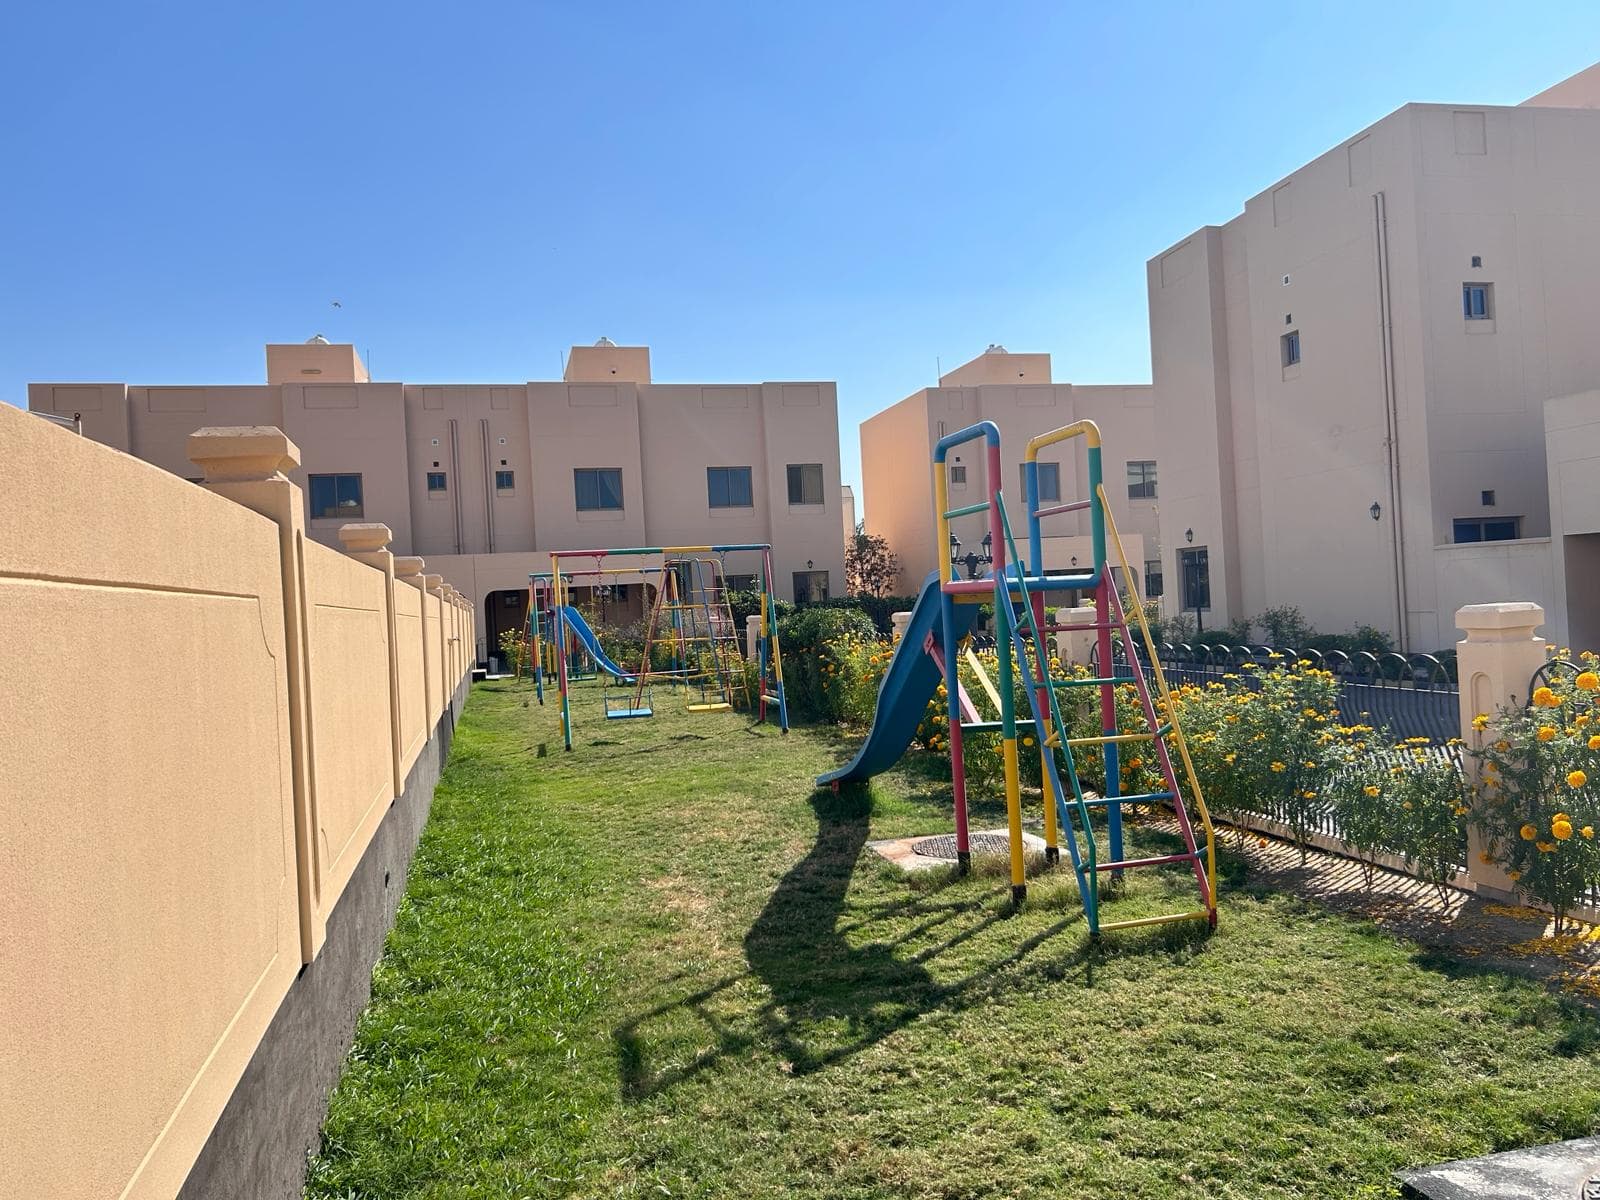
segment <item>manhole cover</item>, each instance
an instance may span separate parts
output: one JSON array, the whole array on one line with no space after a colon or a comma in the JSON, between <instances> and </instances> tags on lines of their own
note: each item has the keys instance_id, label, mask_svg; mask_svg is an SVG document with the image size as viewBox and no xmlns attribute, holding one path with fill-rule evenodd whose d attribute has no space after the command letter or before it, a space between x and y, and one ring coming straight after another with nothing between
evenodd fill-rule
<instances>
[{"instance_id":1,"label":"manhole cover","mask_svg":"<svg viewBox=\"0 0 1600 1200\"><path fill-rule=\"evenodd\" d=\"M952 834L921 838L912 845L913 853L922 856L953 860L957 858L956 837ZM969 849L974 854L994 854L1005 855L1009 853L1009 839L1005 834L985 833L974 833L969 835Z\"/></svg>"}]
</instances>

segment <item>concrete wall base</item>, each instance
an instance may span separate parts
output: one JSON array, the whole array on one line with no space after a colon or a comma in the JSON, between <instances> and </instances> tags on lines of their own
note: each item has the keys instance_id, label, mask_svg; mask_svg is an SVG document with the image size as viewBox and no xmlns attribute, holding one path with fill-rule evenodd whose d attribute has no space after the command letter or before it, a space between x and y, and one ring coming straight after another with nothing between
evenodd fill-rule
<instances>
[{"instance_id":1,"label":"concrete wall base","mask_svg":"<svg viewBox=\"0 0 1600 1200\"><path fill-rule=\"evenodd\" d=\"M407 876L453 736L456 716L465 702L469 684L464 680L408 775L403 792L389 810L328 921L326 941L316 959L301 970L178 1194L180 1200L288 1200L302 1196L308 1155L316 1149L332 1089L338 1081L360 1014L370 999L372 973L394 921Z\"/></svg>"}]
</instances>

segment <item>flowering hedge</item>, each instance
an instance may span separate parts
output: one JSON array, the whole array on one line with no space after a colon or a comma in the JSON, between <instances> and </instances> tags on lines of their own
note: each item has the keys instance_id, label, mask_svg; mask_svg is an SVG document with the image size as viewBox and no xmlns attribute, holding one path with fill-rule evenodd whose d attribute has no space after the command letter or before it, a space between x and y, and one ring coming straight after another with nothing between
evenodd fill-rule
<instances>
[{"instance_id":1,"label":"flowering hedge","mask_svg":"<svg viewBox=\"0 0 1600 1200\"><path fill-rule=\"evenodd\" d=\"M1465 799L1457 766L1416 739L1393 747L1371 725L1342 725L1337 710L1339 683L1329 672L1273 654L1264 664L1245 663L1238 673L1204 685L1185 685L1173 690L1173 702L1185 730L1198 777L1211 808L1236 821L1259 815L1285 824L1304 856L1314 832L1332 826L1363 865L1370 885L1380 855L1403 857L1419 876L1443 885L1465 859ZM862 726L871 722L880 684L894 652L890 643L854 630L795 654L799 665L791 667L790 646L785 647L786 676L792 696L798 693L791 676L803 672L816 683L806 714ZM969 734L964 743L968 784L974 791L1004 786L1000 738L991 734ZM1122 748L1120 789L1123 794L1163 791L1158 761L1148 744L1131 743ZM1097 689L1061 689L1057 696L1072 737L1101 730ZM941 682L916 731L914 747L941 756L949 755L946 695ZM1144 727L1141 706L1133 686L1116 688L1117 726L1124 732ZM964 654L958 661L958 676L981 713L992 719L994 705ZM1099 793L1105 786L1102 755L1080 752L1075 760L1082 786ZM1020 767L1025 784L1040 778L1038 739L1026 728L1019 739ZM992 648L975 653L991 683L998 680L998 652ZM1019 669L1013 673L1016 711L1021 719L1031 714ZM1087 676L1084 667L1065 668L1052 655L1053 677Z\"/></svg>"},{"instance_id":2,"label":"flowering hedge","mask_svg":"<svg viewBox=\"0 0 1600 1200\"><path fill-rule=\"evenodd\" d=\"M1560 934L1573 907L1600 885L1600 842L1595 832L1600 823L1600 705L1600 675L1595 671L1596 655L1583 653L1584 670L1536 689L1527 708L1501 708L1493 719L1481 713L1474 720L1478 744L1472 749L1482 768L1473 820L1484 837L1483 862L1502 867L1524 895L1547 904L1556 914L1556 932Z\"/></svg>"}]
</instances>

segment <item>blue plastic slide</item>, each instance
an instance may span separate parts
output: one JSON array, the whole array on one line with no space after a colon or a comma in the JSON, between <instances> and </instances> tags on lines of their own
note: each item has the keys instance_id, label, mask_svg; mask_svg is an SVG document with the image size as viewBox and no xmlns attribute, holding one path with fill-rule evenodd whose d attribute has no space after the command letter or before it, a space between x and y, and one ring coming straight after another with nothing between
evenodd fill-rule
<instances>
[{"instance_id":1,"label":"blue plastic slide","mask_svg":"<svg viewBox=\"0 0 1600 1200\"><path fill-rule=\"evenodd\" d=\"M864 744L848 765L817 778L818 785L863 781L894 766L907 749L943 676L923 647L930 631L941 637L940 622L941 596L937 571L926 578L904 637L896 646L889 668L880 686L873 723ZM955 604L955 637L964 637L977 617L977 604Z\"/></svg>"},{"instance_id":2,"label":"blue plastic slide","mask_svg":"<svg viewBox=\"0 0 1600 1200\"><path fill-rule=\"evenodd\" d=\"M614 663L601 647L595 634L580 612L571 606L560 606L562 618L592 660L603 670L622 681L633 682L635 675Z\"/></svg>"}]
</instances>

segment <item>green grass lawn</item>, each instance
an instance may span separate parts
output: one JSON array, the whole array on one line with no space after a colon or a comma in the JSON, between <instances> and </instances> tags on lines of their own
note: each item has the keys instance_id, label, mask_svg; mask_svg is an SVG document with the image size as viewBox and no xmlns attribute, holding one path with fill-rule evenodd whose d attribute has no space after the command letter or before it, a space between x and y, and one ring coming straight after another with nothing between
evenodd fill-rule
<instances>
[{"instance_id":1,"label":"green grass lawn","mask_svg":"<svg viewBox=\"0 0 1600 1200\"><path fill-rule=\"evenodd\" d=\"M1001 874L903 876L866 849L868 839L950 829L948 777L910 762L857 796L814 792L811 778L846 757L852 743L829 730L753 728L743 716L685 714L661 691L655 720L605 722L594 684L579 689L574 752L561 751L557 710L507 683L477 685L465 715L310 1176L308 1197L764 1196L1392 1197L1391 1169L1590 1133L1600 1127L1600 1024L1530 981L1436 958L1356 920L1252 884L1239 860L1224 857L1221 927L1169 926L1110 933L1091 948L1070 874L1035 878L1026 907L1013 913ZM1107 909L1107 919L1193 906L1193 877L1145 870ZM1003 824L1003 806L985 800L976 825ZM1169 845L1147 830L1136 846Z\"/></svg>"}]
</instances>

